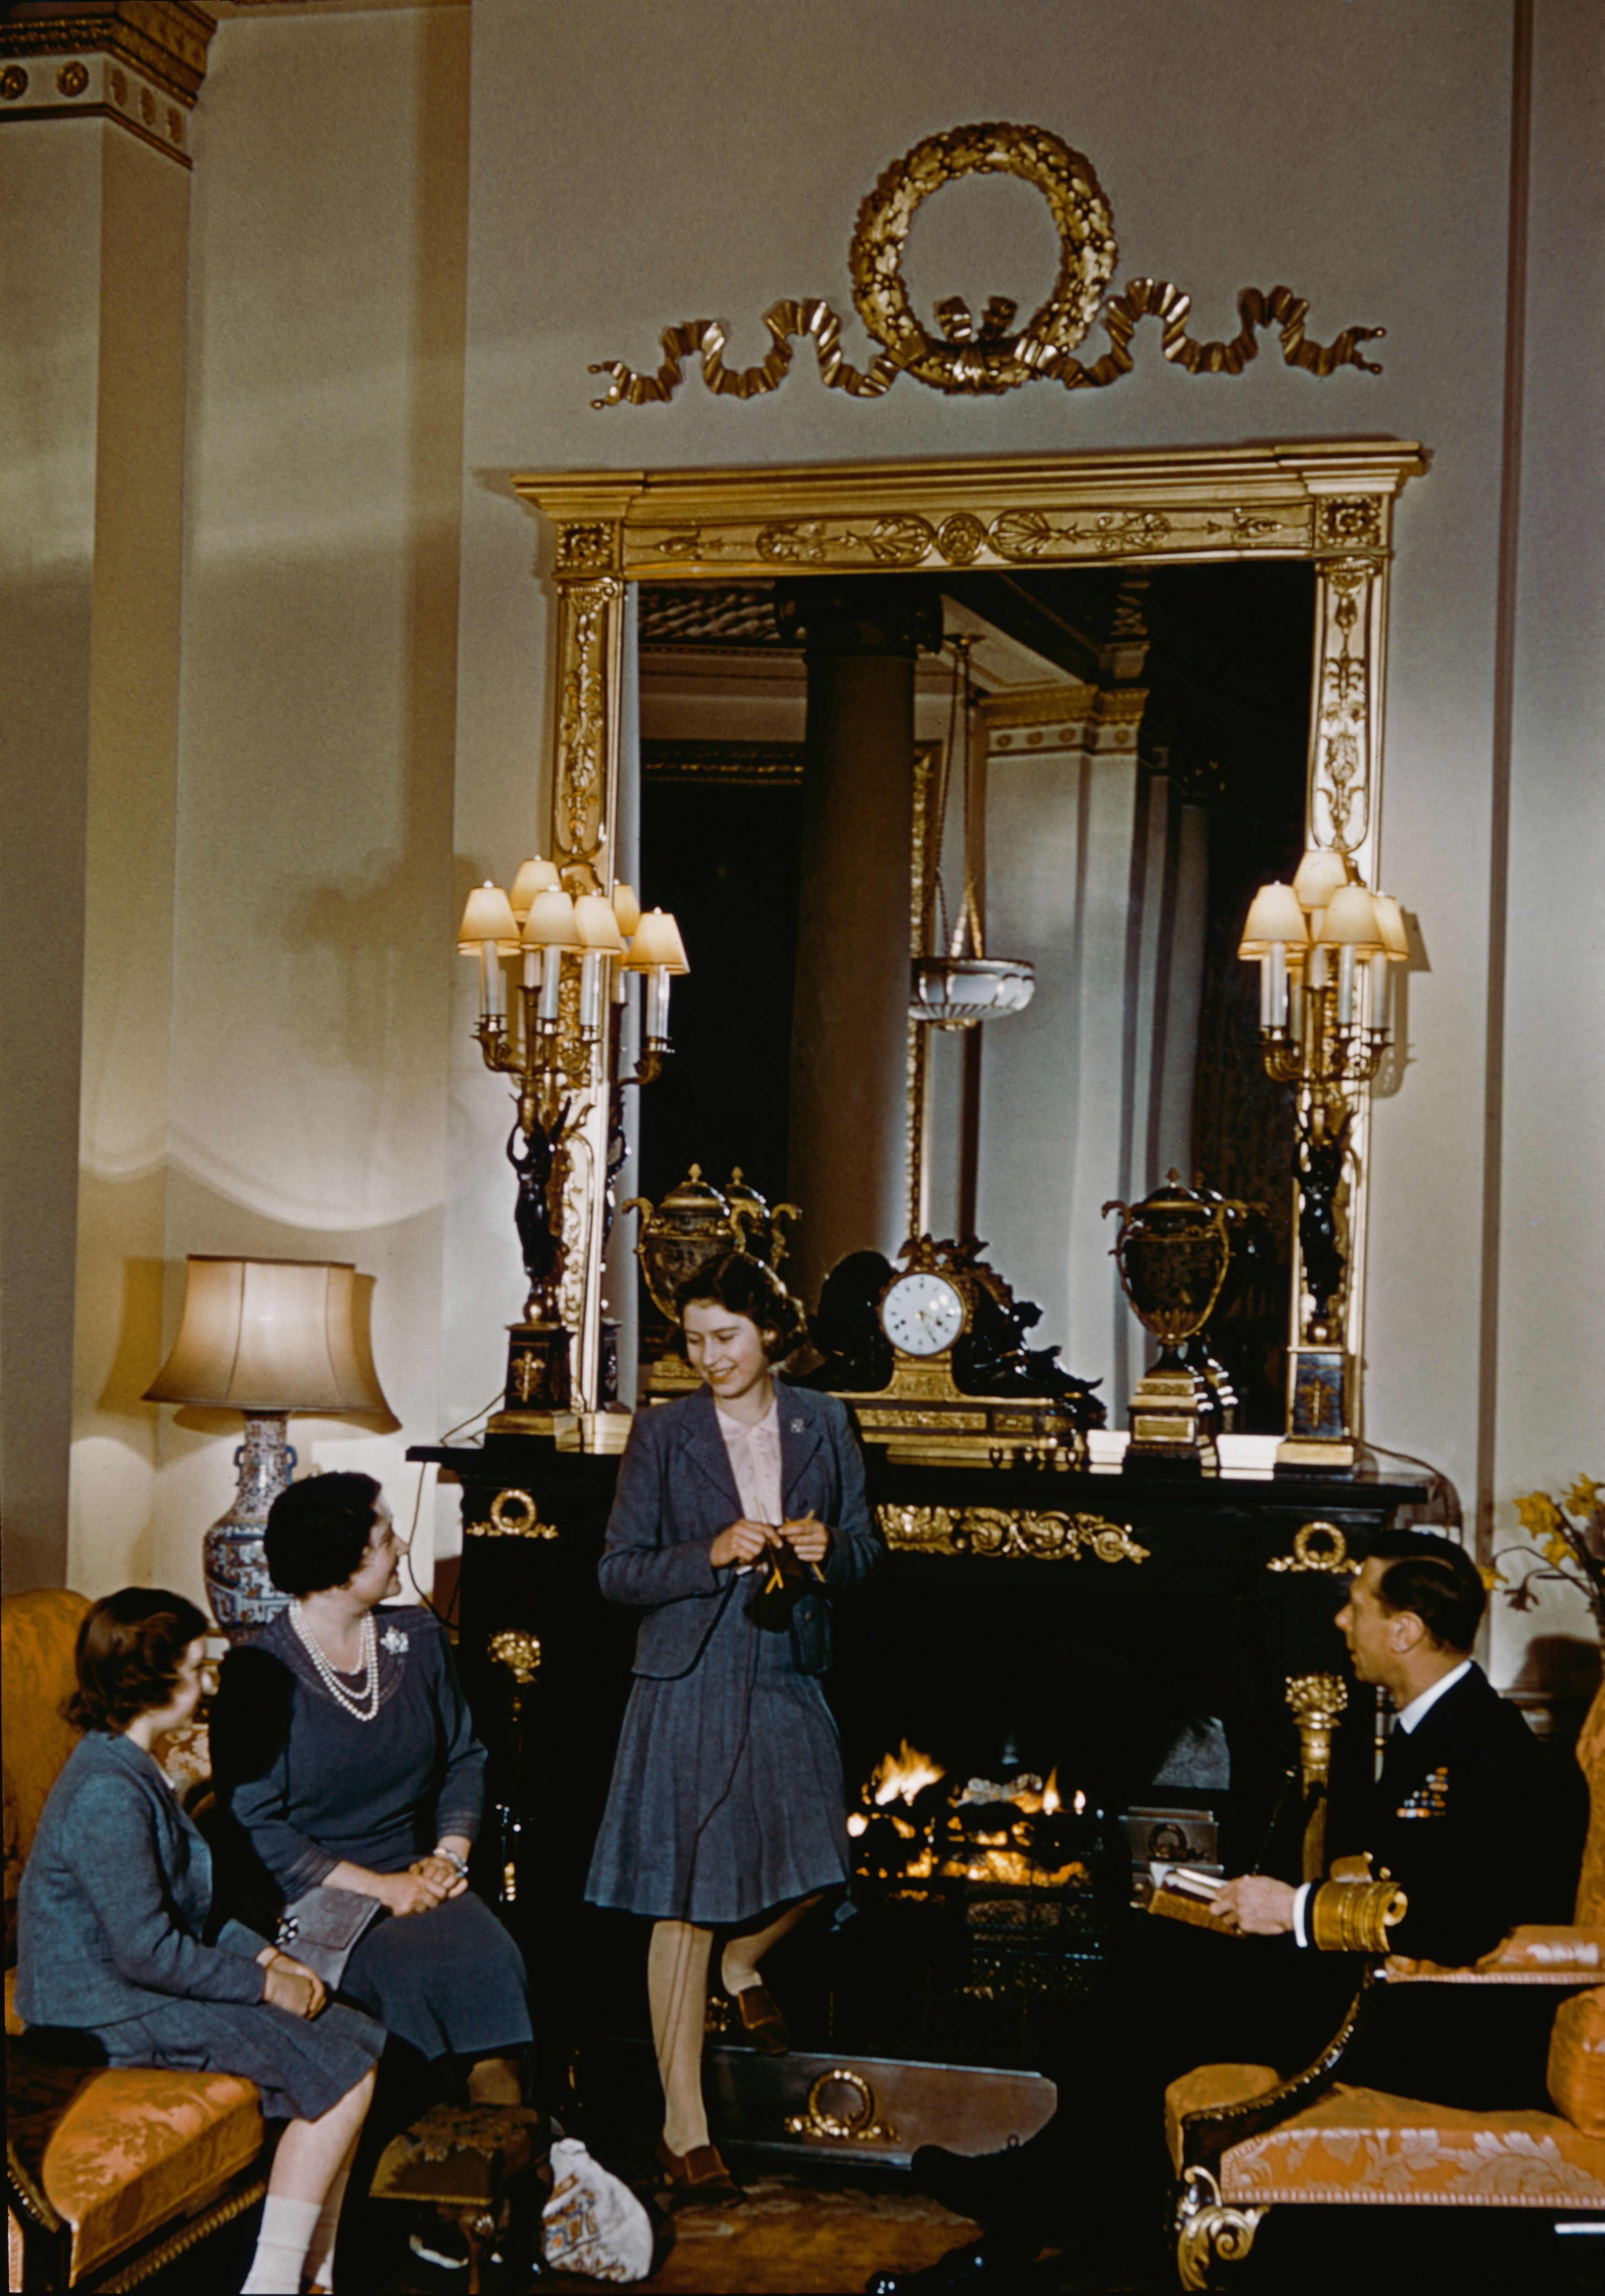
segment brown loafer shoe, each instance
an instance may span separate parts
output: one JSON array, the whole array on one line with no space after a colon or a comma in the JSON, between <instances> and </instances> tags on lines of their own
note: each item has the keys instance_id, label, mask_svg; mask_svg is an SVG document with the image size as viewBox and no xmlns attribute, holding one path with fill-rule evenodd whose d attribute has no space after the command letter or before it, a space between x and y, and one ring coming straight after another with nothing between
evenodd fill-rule
<instances>
[{"instance_id":1,"label":"brown loafer shoe","mask_svg":"<svg viewBox=\"0 0 1605 2296\"><path fill-rule=\"evenodd\" d=\"M660 2136L655 2153L665 2184L664 2200L671 2210L691 2205L740 2203L746 2196L735 2181L717 2148L712 2144L694 2148L686 2155L674 2154Z\"/></svg>"},{"instance_id":2,"label":"brown loafer shoe","mask_svg":"<svg viewBox=\"0 0 1605 2296\"><path fill-rule=\"evenodd\" d=\"M791 2045L786 2020L765 1987L760 1985L745 1989L734 1997L745 2033L757 2050L766 2054L778 2054L787 2053Z\"/></svg>"}]
</instances>

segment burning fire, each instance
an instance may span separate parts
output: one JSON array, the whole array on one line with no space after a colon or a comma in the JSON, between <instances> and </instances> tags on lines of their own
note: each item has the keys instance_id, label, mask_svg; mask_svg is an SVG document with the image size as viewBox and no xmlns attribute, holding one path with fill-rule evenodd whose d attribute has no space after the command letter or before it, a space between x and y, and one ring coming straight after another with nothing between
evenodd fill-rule
<instances>
[{"instance_id":1,"label":"burning fire","mask_svg":"<svg viewBox=\"0 0 1605 2296\"><path fill-rule=\"evenodd\" d=\"M883 1808L900 1797L907 1804L911 1804L919 1791L940 1781L947 1773L928 1756L912 1750L904 1737L896 1754L885 1754L871 1775L870 1786L874 1804ZM862 1825L852 1830L861 1832Z\"/></svg>"}]
</instances>

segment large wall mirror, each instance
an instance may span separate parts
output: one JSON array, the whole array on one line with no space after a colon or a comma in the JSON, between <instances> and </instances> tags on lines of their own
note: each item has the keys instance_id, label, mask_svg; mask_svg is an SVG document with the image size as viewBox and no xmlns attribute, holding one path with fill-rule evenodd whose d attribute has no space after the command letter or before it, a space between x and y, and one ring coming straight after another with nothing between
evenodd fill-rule
<instances>
[{"instance_id":1,"label":"large wall mirror","mask_svg":"<svg viewBox=\"0 0 1605 2296\"><path fill-rule=\"evenodd\" d=\"M556 524L554 857L610 882L624 823L643 899L677 911L693 972L676 989L674 1062L630 1114L642 1192L656 1200L695 1163L802 1204L789 1276L808 1299L844 1250L893 1250L910 1230L979 1234L1074 1373L1101 1382L1115 1427L1148 1358L1115 1276L1103 1203L1140 1197L1172 1168L1256 1208L1252 1268L1214 1338L1238 1385L1241 1428L1272 1434L1284 1423L1283 1364L1300 1288L1293 1180L1294 1093L1263 1073L1255 976L1235 953L1254 888L1292 873L1306 846L1341 846L1371 875L1379 836L1381 674L1393 498L1422 462L1414 446L1368 443L1173 455L735 472L532 475L515 483ZM1030 1007L967 1031L910 1027L906 996L910 947L959 931L967 883L988 951L1035 967ZM570 1260L581 1382L595 1380L603 1209L596 1188L578 1193ZM1368 1136L1361 1111L1346 1185L1348 1347L1361 1354Z\"/></svg>"}]
</instances>

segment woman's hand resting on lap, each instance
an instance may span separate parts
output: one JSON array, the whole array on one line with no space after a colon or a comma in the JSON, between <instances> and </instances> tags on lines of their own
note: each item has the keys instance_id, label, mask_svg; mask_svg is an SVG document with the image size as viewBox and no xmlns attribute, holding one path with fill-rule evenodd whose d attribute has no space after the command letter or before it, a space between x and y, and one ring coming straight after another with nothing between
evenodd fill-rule
<instances>
[{"instance_id":1,"label":"woman's hand resting on lap","mask_svg":"<svg viewBox=\"0 0 1605 2296\"><path fill-rule=\"evenodd\" d=\"M444 1899L453 1898L465 1893L468 1886L466 1877L459 1874L448 1859L432 1853L412 1862L407 1872L439 1888Z\"/></svg>"},{"instance_id":2,"label":"woman's hand resting on lap","mask_svg":"<svg viewBox=\"0 0 1605 2296\"><path fill-rule=\"evenodd\" d=\"M420 1860L416 1866L404 1873L373 1876L374 1886L368 1893L379 1898L391 1915L401 1917L429 1912L456 1891L447 1887L444 1878L436 1878L434 1873L423 1870L425 1866L433 1866L434 1861Z\"/></svg>"},{"instance_id":3,"label":"woman's hand resting on lap","mask_svg":"<svg viewBox=\"0 0 1605 2296\"><path fill-rule=\"evenodd\" d=\"M282 2008L293 2015L309 2020L317 2017L325 2005L327 1995L322 1980L313 1970L271 1947L257 1957L266 1972L262 2001Z\"/></svg>"},{"instance_id":4,"label":"woman's hand resting on lap","mask_svg":"<svg viewBox=\"0 0 1605 2296\"><path fill-rule=\"evenodd\" d=\"M728 1525L712 1538L709 1559L715 1569L736 1563L753 1563L776 1545L777 1534L771 1527L742 1518Z\"/></svg>"}]
</instances>

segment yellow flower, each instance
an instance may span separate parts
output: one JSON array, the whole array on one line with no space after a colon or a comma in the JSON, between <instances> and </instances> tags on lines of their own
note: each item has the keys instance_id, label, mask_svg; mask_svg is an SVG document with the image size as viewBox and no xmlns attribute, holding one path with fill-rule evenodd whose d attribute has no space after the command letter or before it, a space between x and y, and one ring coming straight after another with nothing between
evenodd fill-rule
<instances>
[{"instance_id":1,"label":"yellow flower","mask_svg":"<svg viewBox=\"0 0 1605 2296\"><path fill-rule=\"evenodd\" d=\"M1574 1513L1587 1515L1601 1504L1601 1485L1596 1480L1586 1476L1579 1476L1569 1491L1566 1494L1565 1505Z\"/></svg>"},{"instance_id":2,"label":"yellow flower","mask_svg":"<svg viewBox=\"0 0 1605 2296\"><path fill-rule=\"evenodd\" d=\"M1479 1574L1486 1588L1490 1594L1500 1587L1508 1584L1505 1575L1495 1566L1479 1566Z\"/></svg>"},{"instance_id":3,"label":"yellow flower","mask_svg":"<svg viewBox=\"0 0 1605 2296\"><path fill-rule=\"evenodd\" d=\"M1561 1523L1560 1510L1547 1493L1537 1491L1516 1498L1513 1502L1518 1517L1524 1530L1538 1544L1560 1532Z\"/></svg>"},{"instance_id":4,"label":"yellow flower","mask_svg":"<svg viewBox=\"0 0 1605 2296\"><path fill-rule=\"evenodd\" d=\"M1571 1546L1564 1537L1557 1531L1537 1541L1548 1562L1554 1567L1560 1567L1575 1560Z\"/></svg>"}]
</instances>

